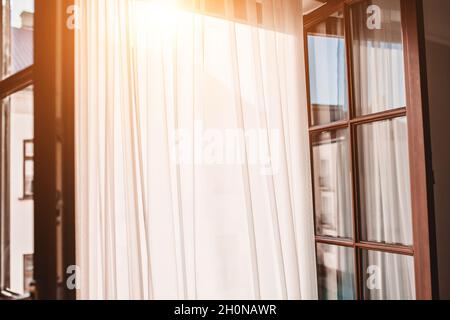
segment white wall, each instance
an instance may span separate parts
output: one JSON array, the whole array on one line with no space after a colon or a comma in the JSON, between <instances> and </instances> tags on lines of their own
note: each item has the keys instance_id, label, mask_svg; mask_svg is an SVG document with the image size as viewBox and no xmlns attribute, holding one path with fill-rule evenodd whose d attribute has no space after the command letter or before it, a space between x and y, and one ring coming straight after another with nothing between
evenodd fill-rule
<instances>
[{"instance_id":1,"label":"white wall","mask_svg":"<svg viewBox=\"0 0 450 320\"><path fill-rule=\"evenodd\" d=\"M29 139L33 139L33 111L32 104L33 98L32 91L23 91L13 95L11 99L10 146L10 251L10 272L11 290L17 293L23 294L24 284L24 273L23 258L25 254L32 254L34 250L33 200L23 200L23 141Z\"/></svg>"}]
</instances>

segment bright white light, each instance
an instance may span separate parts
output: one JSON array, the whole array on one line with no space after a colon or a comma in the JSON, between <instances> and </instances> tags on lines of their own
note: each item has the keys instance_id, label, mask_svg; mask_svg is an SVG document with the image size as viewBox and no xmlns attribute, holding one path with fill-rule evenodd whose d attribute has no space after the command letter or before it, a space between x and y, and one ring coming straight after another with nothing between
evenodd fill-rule
<instances>
[{"instance_id":1,"label":"bright white light","mask_svg":"<svg viewBox=\"0 0 450 320\"><path fill-rule=\"evenodd\" d=\"M178 11L177 5L175 0L143 0L137 2L136 7L136 12L138 24L138 27L144 29L148 27L166 28L170 25L172 25L176 22Z\"/></svg>"}]
</instances>

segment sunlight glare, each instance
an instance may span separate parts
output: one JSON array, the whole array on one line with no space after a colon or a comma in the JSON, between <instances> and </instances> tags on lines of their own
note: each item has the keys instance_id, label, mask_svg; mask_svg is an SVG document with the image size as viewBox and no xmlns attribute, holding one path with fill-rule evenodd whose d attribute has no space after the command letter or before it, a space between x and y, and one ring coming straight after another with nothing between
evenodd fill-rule
<instances>
[{"instance_id":1,"label":"sunlight glare","mask_svg":"<svg viewBox=\"0 0 450 320\"><path fill-rule=\"evenodd\" d=\"M144 29L150 26L160 28L166 28L176 22L177 18L178 9L176 4L177 0L142 0L137 2L136 13L138 17L139 24L139 28Z\"/></svg>"}]
</instances>

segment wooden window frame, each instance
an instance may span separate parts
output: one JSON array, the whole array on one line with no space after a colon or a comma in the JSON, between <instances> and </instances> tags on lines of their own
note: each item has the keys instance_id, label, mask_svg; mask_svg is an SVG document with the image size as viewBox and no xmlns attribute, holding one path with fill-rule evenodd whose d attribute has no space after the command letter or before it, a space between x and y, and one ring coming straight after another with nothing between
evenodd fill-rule
<instances>
[{"instance_id":1,"label":"wooden window frame","mask_svg":"<svg viewBox=\"0 0 450 320\"><path fill-rule=\"evenodd\" d=\"M323 6L304 16L304 37L309 129L310 133L311 177L314 186L314 174L312 146L312 135L329 130L344 129L349 130L349 142L352 191L352 208L353 240L346 240L316 236L315 243L319 243L354 248L354 263L356 299L363 299L363 289L361 269L361 250L371 250L414 257L416 299L421 300L438 299L437 269L434 224L433 191L429 126L427 96L423 27L422 0L401 0L402 26L404 50L406 97L406 107L390 110L364 116L357 117L355 112L352 45L349 12L350 5L364 0L330 0ZM402 246L360 241L360 228L359 215L357 154L356 127L363 124L393 119L406 116L408 123L408 139L410 167L413 235L413 246ZM312 113L310 93L307 32L309 28L325 20L332 14L340 10L344 13L345 29L345 44L346 48L349 114L347 120L340 121L326 125L312 126ZM314 222L316 217L314 205ZM313 200L315 191L313 186Z\"/></svg>"},{"instance_id":2,"label":"wooden window frame","mask_svg":"<svg viewBox=\"0 0 450 320\"><path fill-rule=\"evenodd\" d=\"M76 265L75 230L76 226L75 213L75 31L67 26L73 12L70 8L74 8L75 0L35 0L34 33L34 100L35 110L34 114L35 148L34 152L35 172L34 210L39 219L35 220L35 237L34 270L36 285L36 299L53 300L57 299L72 300L76 299L76 290L67 287L67 281L71 274L67 273L68 267Z\"/></svg>"}]
</instances>

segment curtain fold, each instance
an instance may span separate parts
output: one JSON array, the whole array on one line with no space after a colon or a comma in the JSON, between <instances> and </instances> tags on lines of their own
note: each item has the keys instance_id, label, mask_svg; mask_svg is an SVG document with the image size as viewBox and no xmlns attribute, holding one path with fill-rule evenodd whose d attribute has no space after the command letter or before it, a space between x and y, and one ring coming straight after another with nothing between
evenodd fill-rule
<instances>
[{"instance_id":1,"label":"curtain fold","mask_svg":"<svg viewBox=\"0 0 450 320\"><path fill-rule=\"evenodd\" d=\"M77 262L81 269L79 297L87 299L317 299L305 84L304 74L301 1L291 0L243 1L245 6L235 6L236 1L184 1L130 0L78 0L80 27L77 31L77 112L76 116L77 160Z\"/></svg>"}]
</instances>

